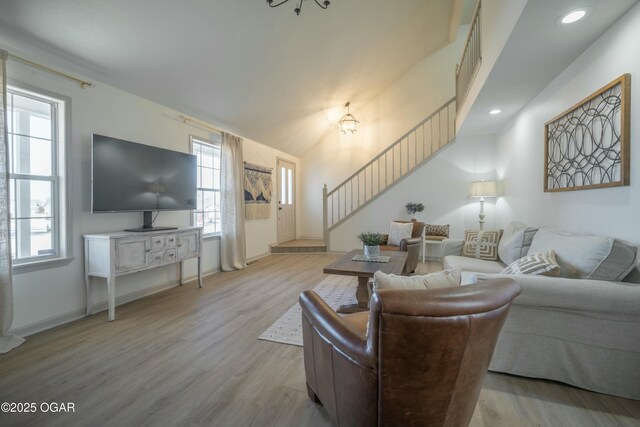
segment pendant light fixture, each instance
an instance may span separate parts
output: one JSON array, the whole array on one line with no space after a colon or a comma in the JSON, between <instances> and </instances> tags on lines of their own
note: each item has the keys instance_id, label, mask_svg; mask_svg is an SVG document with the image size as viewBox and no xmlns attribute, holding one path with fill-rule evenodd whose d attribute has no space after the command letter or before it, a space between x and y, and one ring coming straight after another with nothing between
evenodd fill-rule
<instances>
[{"instance_id":1,"label":"pendant light fixture","mask_svg":"<svg viewBox=\"0 0 640 427\"><path fill-rule=\"evenodd\" d=\"M350 112L350 102L346 102L345 106L347 109L347 113L339 120L340 133L344 135L345 134L349 133L353 134L357 132L359 122Z\"/></svg>"},{"instance_id":2,"label":"pendant light fixture","mask_svg":"<svg viewBox=\"0 0 640 427\"><path fill-rule=\"evenodd\" d=\"M270 7L274 8L288 2L290 0L286 0L278 1L280 2L274 4L274 0L266 0ZM317 5L323 9L327 9L330 4L330 1L326 0L321 2L317 0L314 0ZM298 16L300 14L301 10L304 0L299 0L299 2L297 6L294 10L294 11Z\"/></svg>"}]
</instances>

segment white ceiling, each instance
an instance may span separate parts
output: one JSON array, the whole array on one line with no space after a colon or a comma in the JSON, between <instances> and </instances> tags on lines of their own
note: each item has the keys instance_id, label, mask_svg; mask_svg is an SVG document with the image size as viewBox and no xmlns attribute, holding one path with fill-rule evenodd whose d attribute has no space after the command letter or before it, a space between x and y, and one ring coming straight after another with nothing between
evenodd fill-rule
<instances>
[{"instance_id":1,"label":"white ceiling","mask_svg":"<svg viewBox=\"0 0 640 427\"><path fill-rule=\"evenodd\" d=\"M511 119L564 69L632 7L639 1L636 0L529 0L524 9L512 33L463 123L459 134L489 134L494 133ZM557 24L558 18L577 8L588 8L589 14L580 21L567 25ZM494 116L487 113L496 108L501 109L502 113Z\"/></svg>"},{"instance_id":2,"label":"white ceiling","mask_svg":"<svg viewBox=\"0 0 640 427\"><path fill-rule=\"evenodd\" d=\"M220 125L231 131L296 155L301 155L320 140L323 134L336 126L327 116L350 99L354 108L370 100L422 59L448 43L451 27L458 29L463 0L334 0L326 11L310 0L305 0L300 17L294 14L295 0L276 8L269 8L265 0L244 1L234 0L99 0L3 0L0 16L0 36L8 34L65 60L67 68L191 115Z\"/></svg>"}]
</instances>

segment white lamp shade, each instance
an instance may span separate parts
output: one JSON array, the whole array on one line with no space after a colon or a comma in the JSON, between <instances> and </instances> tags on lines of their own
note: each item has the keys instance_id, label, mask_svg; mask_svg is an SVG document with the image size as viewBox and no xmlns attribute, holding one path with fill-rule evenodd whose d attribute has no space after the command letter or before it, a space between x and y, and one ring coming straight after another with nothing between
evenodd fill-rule
<instances>
[{"instance_id":1,"label":"white lamp shade","mask_svg":"<svg viewBox=\"0 0 640 427\"><path fill-rule=\"evenodd\" d=\"M470 197L497 197L497 181L475 181L471 183L470 192Z\"/></svg>"}]
</instances>

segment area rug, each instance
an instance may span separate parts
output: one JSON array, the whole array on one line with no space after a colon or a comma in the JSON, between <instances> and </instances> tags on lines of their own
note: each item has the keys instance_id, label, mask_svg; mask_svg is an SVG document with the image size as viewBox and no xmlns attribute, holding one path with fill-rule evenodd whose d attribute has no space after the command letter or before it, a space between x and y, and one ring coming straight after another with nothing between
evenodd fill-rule
<instances>
[{"instance_id":1,"label":"area rug","mask_svg":"<svg viewBox=\"0 0 640 427\"><path fill-rule=\"evenodd\" d=\"M259 339L298 346L303 346L302 332L301 307L297 302L288 311L277 320L264 332L259 337ZM313 289L325 302L335 310L340 306L346 304L356 304L356 299L355 294L357 286L357 278L347 276L329 275Z\"/></svg>"}]
</instances>

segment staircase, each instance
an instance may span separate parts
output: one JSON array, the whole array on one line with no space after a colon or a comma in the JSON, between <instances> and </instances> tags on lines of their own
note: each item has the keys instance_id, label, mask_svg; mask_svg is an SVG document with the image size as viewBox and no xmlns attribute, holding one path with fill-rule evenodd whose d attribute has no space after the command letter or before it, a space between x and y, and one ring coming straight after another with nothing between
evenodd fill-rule
<instances>
[{"instance_id":1,"label":"staircase","mask_svg":"<svg viewBox=\"0 0 640 427\"><path fill-rule=\"evenodd\" d=\"M431 159L433 155L453 141L455 137L456 98L452 98L442 106L401 137L352 175L330 191L325 184L323 191L323 226L324 244L330 248L330 232L346 221Z\"/></svg>"}]
</instances>

